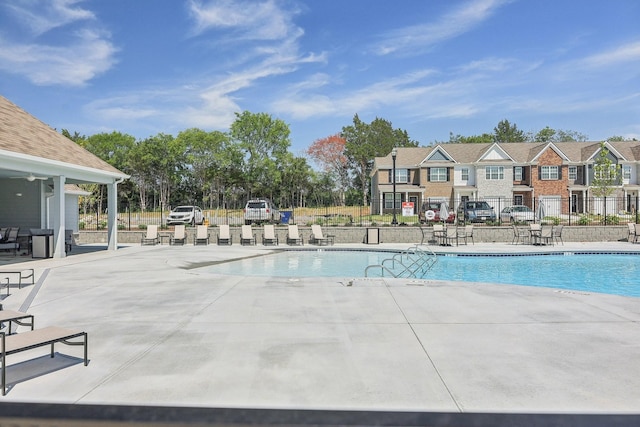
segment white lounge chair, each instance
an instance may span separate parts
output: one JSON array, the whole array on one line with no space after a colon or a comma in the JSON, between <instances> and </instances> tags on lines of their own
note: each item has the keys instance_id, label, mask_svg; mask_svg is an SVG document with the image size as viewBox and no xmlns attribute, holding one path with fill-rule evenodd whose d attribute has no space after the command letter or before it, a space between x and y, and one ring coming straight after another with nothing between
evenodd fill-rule
<instances>
[{"instance_id":1,"label":"white lounge chair","mask_svg":"<svg viewBox=\"0 0 640 427\"><path fill-rule=\"evenodd\" d=\"M217 239L217 244L220 245L232 245L232 238L230 234L230 230L229 225L224 224L219 226L219 231Z\"/></svg>"},{"instance_id":2,"label":"white lounge chair","mask_svg":"<svg viewBox=\"0 0 640 427\"><path fill-rule=\"evenodd\" d=\"M186 242L186 231L185 226L184 224L180 224L175 226L174 233L172 237L171 236L169 241L170 245L184 245Z\"/></svg>"},{"instance_id":3,"label":"white lounge chair","mask_svg":"<svg viewBox=\"0 0 640 427\"><path fill-rule=\"evenodd\" d=\"M275 228L273 224L265 224L264 227L263 236L262 241L263 245L278 245L279 243L278 238L275 232Z\"/></svg>"},{"instance_id":4,"label":"white lounge chair","mask_svg":"<svg viewBox=\"0 0 640 427\"><path fill-rule=\"evenodd\" d=\"M194 240L194 245L203 244L208 245L209 243L209 237L208 226L206 225L197 225L196 228L196 234Z\"/></svg>"},{"instance_id":5,"label":"white lounge chair","mask_svg":"<svg viewBox=\"0 0 640 427\"><path fill-rule=\"evenodd\" d=\"M256 243L256 238L251 225L242 225L241 234L241 245L255 245Z\"/></svg>"},{"instance_id":6,"label":"white lounge chair","mask_svg":"<svg viewBox=\"0 0 640 427\"><path fill-rule=\"evenodd\" d=\"M148 225L146 230L146 234L141 240L141 245L150 244L155 245L159 243L158 226L156 225Z\"/></svg>"},{"instance_id":7,"label":"white lounge chair","mask_svg":"<svg viewBox=\"0 0 640 427\"><path fill-rule=\"evenodd\" d=\"M298 226L294 224L288 224L287 244L292 245L303 245L303 239L299 232Z\"/></svg>"},{"instance_id":8,"label":"white lounge chair","mask_svg":"<svg viewBox=\"0 0 640 427\"><path fill-rule=\"evenodd\" d=\"M334 236L330 235L324 236L321 226L317 224L313 224L311 227L312 231L309 241L309 243L313 244L324 245L334 244Z\"/></svg>"}]
</instances>

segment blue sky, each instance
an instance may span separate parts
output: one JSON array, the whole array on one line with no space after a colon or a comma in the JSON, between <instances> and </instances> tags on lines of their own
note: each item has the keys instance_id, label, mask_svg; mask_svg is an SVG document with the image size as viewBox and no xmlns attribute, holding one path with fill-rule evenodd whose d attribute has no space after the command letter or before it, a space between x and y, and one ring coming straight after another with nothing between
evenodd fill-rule
<instances>
[{"instance_id":1,"label":"blue sky","mask_svg":"<svg viewBox=\"0 0 640 427\"><path fill-rule=\"evenodd\" d=\"M640 2L634 0L585 1L581 0L333 0L280 1L196 0L0 0L0 94L51 126L87 135L116 130L142 139L160 132L174 134L191 127L227 131L236 111L266 112L290 124L293 153L300 154L315 140L337 133L357 115L367 123L378 116L405 130L422 145L449 139L450 132L467 136L491 132L500 120L507 119L529 133L548 127L581 132L594 141L617 135L640 139Z\"/></svg>"}]
</instances>

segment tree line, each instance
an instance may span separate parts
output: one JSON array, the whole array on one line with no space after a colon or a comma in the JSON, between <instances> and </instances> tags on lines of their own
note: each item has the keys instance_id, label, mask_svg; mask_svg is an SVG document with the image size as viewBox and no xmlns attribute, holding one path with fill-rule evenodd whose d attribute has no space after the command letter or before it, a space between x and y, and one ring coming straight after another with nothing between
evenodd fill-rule
<instances>
[{"instance_id":1,"label":"tree line","mask_svg":"<svg viewBox=\"0 0 640 427\"><path fill-rule=\"evenodd\" d=\"M140 140L117 131L86 136L63 129L61 133L132 178L119 185L119 200L122 208L142 211L164 209L183 204L200 206L206 209L227 208L233 209L242 208L251 197L266 197L282 208L309 206L354 205L368 205L370 174L375 157L385 156L395 147L416 147L420 144L409 137L407 131L392 126L391 122L378 117L369 123L363 122L356 113L351 124L344 126L340 132L314 141L301 157L291 152L290 128L285 122L266 113L253 113L245 111L237 115L228 132L210 131L194 128L179 132L177 136L162 133ZM449 141L435 141L430 144L443 143L578 141L586 141L586 135L571 131L557 131L546 127L534 135L527 134L506 120L502 120L491 134L472 136L450 135ZM91 196L82 198L82 209L103 211L106 206L106 189L100 185L83 185L84 189L91 192ZM311 167L310 160L318 167Z\"/></svg>"}]
</instances>

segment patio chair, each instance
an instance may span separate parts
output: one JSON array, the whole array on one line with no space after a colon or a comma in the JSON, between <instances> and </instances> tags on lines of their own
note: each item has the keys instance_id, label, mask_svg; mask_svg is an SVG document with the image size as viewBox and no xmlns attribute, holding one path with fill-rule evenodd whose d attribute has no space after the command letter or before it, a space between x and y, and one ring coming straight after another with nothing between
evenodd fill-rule
<instances>
[{"instance_id":1,"label":"patio chair","mask_svg":"<svg viewBox=\"0 0 640 427\"><path fill-rule=\"evenodd\" d=\"M632 237L634 241L637 239L635 227L635 224L633 223L627 223L628 227L628 234L627 241L631 243Z\"/></svg>"},{"instance_id":2,"label":"patio chair","mask_svg":"<svg viewBox=\"0 0 640 427\"><path fill-rule=\"evenodd\" d=\"M634 224L634 229L635 233L634 242L635 244L637 242L638 238L640 235L640 224Z\"/></svg>"},{"instance_id":3,"label":"patio chair","mask_svg":"<svg viewBox=\"0 0 640 427\"><path fill-rule=\"evenodd\" d=\"M444 239L443 241L445 246L452 246L454 241L455 241L455 245L458 246L459 241L459 237L458 228L455 226L448 226L450 227L446 227L445 232Z\"/></svg>"},{"instance_id":4,"label":"patio chair","mask_svg":"<svg viewBox=\"0 0 640 427\"><path fill-rule=\"evenodd\" d=\"M219 226L219 232L217 238L217 244L220 245L232 245L232 238L230 234L230 229L228 224L224 224Z\"/></svg>"},{"instance_id":5,"label":"patio chair","mask_svg":"<svg viewBox=\"0 0 640 427\"><path fill-rule=\"evenodd\" d=\"M17 240L18 236L19 228L15 227L10 227L3 230L6 230L2 234L2 239L0 242L0 250L13 250L15 257L20 246Z\"/></svg>"},{"instance_id":6,"label":"patio chair","mask_svg":"<svg viewBox=\"0 0 640 427\"><path fill-rule=\"evenodd\" d=\"M73 230L65 229L65 253L71 252L74 242Z\"/></svg>"},{"instance_id":7,"label":"patio chair","mask_svg":"<svg viewBox=\"0 0 640 427\"><path fill-rule=\"evenodd\" d=\"M299 232L298 226L296 225L289 224L288 226L287 243L289 245L303 245L303 239Z\"/></svg>"},{"instance_id":8,"label":"patio chair","mask_svg":"<svg viewBox=\"0 0 640 427\"><path fill-rule=\"evenodd\" d=\"M558 226L553 226L552 231L552 239L555 241L556 245L559 240L564 246L563 238L562 237L563 225L556 225Z\"/></svg>"},{"instance_id":9,"label":"patio chair","mask_svg":"<svg viewBox=\"0 0 640 427\"><path fill-rule=\"evenodd\" d=\"M553 226L542 226L541 229L540 238L541 242L545 242L542 244L548 244L553 245L554 243L553 230Z\"/></svg>"},{"instance_id":10,"label":"patio chair","mask_svg":"<svg viewBox=\"0 0 640 427\"><path fill-rule=\"evenodd\" d=\"M146 230L146 234L141 240L141 245L149 244L154 245L158 244L159 242L158 227L157 225L148 225Z\"/></svg>"},{"instance_id":11,"label":"patio chair","mask_svg":"<svg viewBox=\"0 0 640 427\"><path fill-rule=\"evenodd\" d=\"M278 238L275 232L275 228L273 224L265 224L264 226L262 242L263 245L278 245L279 243Z\"/></svg>"},{"instance_id":12,"label":"patio chair","mask_svg":"<svg viewBox=\"0 0 640 427\"><path fill-rule=\"evenodd\" d=\"M256 238L254 233L253 235L252 226L250 225L242 225L241 234L241 245L255 245L256 243Z\"/></svg>"},{"instance_id":13,"label":"patio chair","mask_svg":"<svg viewBox=\"0 0 640 427\"><path fill-rule=\"evenodd\" d=\"M311 225L312 233L309 240L309 243L314 244L321 245L325 245L334 244L334 237L336 236L330 235L324 236L322 230L321 226L317 224Z\"/></svg>"},{"instance_id":14,"label":"patio chair","mask_svg":"<svg viewBox=\"0 0 640 427\"><path fill-rule=\"evenodd\" d=\"M197 225L196 228L196 234L194 238L194 245L202 244L207 245L209 244L210 237L209 236L208 226L206 225Z\"/></svg>"},{"instance_id":15,"label":"patio chair","mask_svg":"<svg viewBox=\"0 0 640 427\"><path fill-rule=\"evenodd\" d=\"M443 224L434 224L433 227L433 231L434 239L438 244L443 245L445 244L446 236L445 229Z\"/></svg>"},{"instance_id":16,"label":"patio chair","mask_svg":"<svg viewBox=\"0 0 640 427\"><path fill-rule=\"evenodd\" d=\"M530 238L530 242L535 245L537 245L541 244L541 225L539 224L530 224L529 227Z\"/></svg>"},{"instance_id":17,"label":"patio chair","mask_svg":"<svg viewBox=\"0 0 640 427\"><path fill-rule=\"evenodd\" d=\"M529 240L530 240L531 234L530 230L516 226L514 223L512 226L513 231L513 235L512 244L516 244L517 245L521 240L523 245L524 244Z\"/></svg>"},{"instance_id":18,"label":"patio chair","mask_svg":"<svg viewBox=\"0 0 640 427\"><path fill-rule=\"evenodd\" d=\"M473 236L473 230L474 226L472 225L465 225L463 229L459 231L459 238L464 240L465 245L467 245L469 237L471 239L473 244L475 245L475 244Z\"/></svg>"},{"instance_id":19,"label":"patio chair","mask_svg":"<svg viewBox=\"0 0 640 427\"><path fill-rule=\"evenodd\" d=\"M175 225L173 236L170 237L169 242L170 245L184 245L186 242L186 229L184 224L178 224L180 225Z\"/></svg>"}]
</instances>

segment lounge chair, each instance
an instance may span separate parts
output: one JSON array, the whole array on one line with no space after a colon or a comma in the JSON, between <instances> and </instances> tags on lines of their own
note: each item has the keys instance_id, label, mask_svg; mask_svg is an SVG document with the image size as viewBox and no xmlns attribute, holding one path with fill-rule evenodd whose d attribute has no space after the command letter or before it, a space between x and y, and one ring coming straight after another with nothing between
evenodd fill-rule
<instances>
[{"instance_id":1,"label":"lounge chair","mask_svg":"<svg viewBox=\"0 0 640 427\"><path fill-rule=\"evenodd\" d=\"M157 225L148 225L146 230L146 234L141 240L141 245L149 244L154 245L158 244L159 242L158 227Z\"/></svg>"},{"instance_id":2,"label":"lounge chair","mask_svg":"<svg viewBox=\"0 0 640 427\"><path fill-rule=\"evenodd\" d=\"M186 229L184 224L178 224L180 225L175 225L173 236L171 236L169 241L170 245L184 245L186 242Z\"/></svg>"},{"instance_id":3,"label":"lounge chair","mask_svg":"<svg viewBox=\"0 0 640 427\"><path fill-rule=\"evenodd\" d=\"M517 225L513 224L512 223L513 235L512 244L516 244L517 245L521 240L524 245L526 241L530 240L531 235L530 231L524 228L518 227Z\"/></svg>"},{"instance_id":4,"label":"lounge chair","mask_svg":"<svg viewBox=\"0 0 640 427\"><path fill-rule=\"evenodd\" d=\"M312 233L308 242L312 244L323 245L334 245L334 236L330 235L324 236L322 230L321 226L317 224L311 225Z\"/></svg>"},{"instance_id":5,"label":"lounge chair","mask_svg":"<svg viewBox=\"0 0 640 427\"><path fill-rule=\"evenodd\" d=\"M1 381L2 395L6 395L6 360L7 356L20 352L34 349L39 347L50 346L50 354L52 358L55 356L54 345L59 342L68 345L82 345L84 348L84 365L88 366L88 349L87 345L88 335L85 331L74 330L53 326L43 328L24 332L18 334L8 335L4 332L0 332ZM77 338L82 338L82 341L72 341Z\"/></svg>"},{"instance_id":6,"label":"lounge chair","mask_svg":"<svg viewBox=\"0 0 640 427\"><path fill-rule=\"evenodd\" d=\"M275 232L275 228L273 224L265 224L264 227L262 242L263 245L278 245L279 243L278 238Z\"/></svg>"},{"instance_id":7,"label":"lounge chair","mask_svg":"<svg viewBox=\"0 0 640 427\"><path fill-rule=\"evenodd\" d=\"M33 331L34 327L34 316L30 314L25 313L11 310L0 310L0 324L4 324L6 322L8 325L7 335L12 335L12 325L14 324L20 326L29 326Z\"/></svg>"},{"instance_id":8,"label":"lounge chair","mask_svg":"<svg viewBox=\"0 0 640 427\"><path fill-rule=\"evenodd\" d=\"M194 245L203 244L208 245L210 239L207 225L197 225L196 228L196 234L194 238Z\"/></svg>"},{"instance_id":9,"label":"lounge chair","mask_svg":"<svg viewBox=\"0 0 640 427\"><path fill-rule=\"evenodd\" d=\"M217 244L220 245L232 245L232 238L230 234L230 230L229 225L225 224L219 226L219 232L217 238Z\"/></svg>"},{"instance_id":10,"label":"lounge chair","mask_svg":"<svg viewBox=\"0 0 640 427\"><path fill-rule=\"evenodd\" d=\"M287 244L290 245L303 245L303 239L299 232L298 226L294 224L289 224L288 227L287 240Z\"/></svg>"},{"instance_id":11,"label":"lounge chair","mask_svg":"<svg viewBox=\"0 0 640 427\"><path fill-rule=\"evenodd\" d=\"M255 234L253 234L252 226L250 225L242 225L241 234L241 245L255 245L256 243L256 239Z\"/></svg>"},{"instance_id":12,"label":"lounge chair","mask_svg":"<svg viewBox=\"0 0 640 427\"><path fill-rule=\"evenodd\" d=\"M634 224L635 237L634 238L634 243L636 243L638 238L640 235L640 224Z\"/></svg>"}]
</instances>

